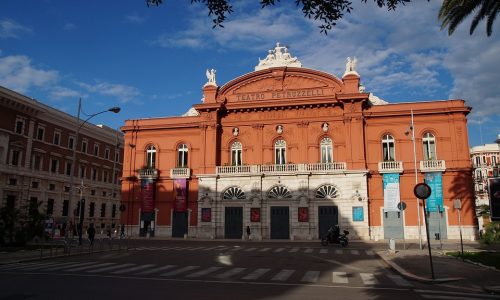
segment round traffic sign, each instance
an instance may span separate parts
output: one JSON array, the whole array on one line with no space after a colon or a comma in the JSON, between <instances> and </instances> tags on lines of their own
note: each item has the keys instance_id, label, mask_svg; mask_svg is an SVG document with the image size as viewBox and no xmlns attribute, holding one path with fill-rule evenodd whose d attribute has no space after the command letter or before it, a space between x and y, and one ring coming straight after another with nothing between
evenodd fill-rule
<instances>
[{"instance_id":1,"label":"round traffic sign","mask_svg":"<svg viewBox=\"0 0 500 300\"><path fill-rule=\"evenodd\" d=\"M401 202L397 204L397 208L401 211L405 210L407 206L405 202Z\"/></svg>"},{"instance_id":2,"label":"round traffic sign","mask_svg":"<svg viewBox=\"0 0 500 300\"><path fill-rule=\"evenodd\" d=\"M431 192L431 189L429 185L425 183L418 183L414 188L414 195L418 198L422 199L426 199L430 196Z\"/></svg>"}]
</instances>

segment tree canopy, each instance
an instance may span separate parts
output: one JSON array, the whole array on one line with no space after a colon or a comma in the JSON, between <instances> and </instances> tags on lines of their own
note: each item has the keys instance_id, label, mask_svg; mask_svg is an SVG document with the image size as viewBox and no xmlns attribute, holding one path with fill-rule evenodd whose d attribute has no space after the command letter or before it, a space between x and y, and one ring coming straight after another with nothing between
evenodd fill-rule
<instances>
[{"instance_id":1,"label":"tree canopy","mask_svg":"<svg viewBox=\"0 0 500 300\"><path fill-rule=\"evenodd\" d=\"M441 22L441 29L448 28L448 34L451 35L459 24L463 22L472 12L476 13L472 21L469 34L473 33L480 21L486 20L487 35L491 36L493 24L497 15L500 10L500 0L444 0L438 17ZM352 1L346 0L295 0L295 4L300 7L305 17L311 19L317 20L321 22L320 29L325 34L332 29L345 14L351 13L352 8ZM200 3L205 5L208 10L208 15L213 17L213 27L224 27L223 24L229 14L233 13L233 8L229 0L191 0L191 3ZM394 10L399 6L412 1L413 0L372 0L380 7L385 7L389 10ZM281 0L259 0L261 7L263 8L276 5ZM145 0L148 6L152 5L159 6L165 0ZM359 0L365 3L369 0Z\"/></svg>"}]
</instances>

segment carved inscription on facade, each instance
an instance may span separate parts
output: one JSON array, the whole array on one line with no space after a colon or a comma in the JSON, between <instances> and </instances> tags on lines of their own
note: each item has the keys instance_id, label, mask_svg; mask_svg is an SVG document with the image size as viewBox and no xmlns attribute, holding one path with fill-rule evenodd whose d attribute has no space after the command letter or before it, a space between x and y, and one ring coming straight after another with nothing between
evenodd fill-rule
<instances>
[{"instance_id":1,"label":"carved inscription on facade","mask_svg":"<svg viewBox=\"0 0 500 300\"><path fill-rule=\"evenodd\" d=\"M283 99L298 98L302 98L323 96L331 94L328 89L310 89L287 91L282 91L264 92L252 93L236 94L233 96L235 101L245 101L268 100Z\"/></svg>"}]
</instances>

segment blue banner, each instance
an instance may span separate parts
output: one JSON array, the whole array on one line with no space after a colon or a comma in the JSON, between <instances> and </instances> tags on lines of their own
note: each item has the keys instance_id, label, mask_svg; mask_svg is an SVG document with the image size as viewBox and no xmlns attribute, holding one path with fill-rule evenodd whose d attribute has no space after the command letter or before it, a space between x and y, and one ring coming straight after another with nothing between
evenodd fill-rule
<instances>
[{"instance_id":1,"label":"blue banner","mask_svg":"<svg viewBox=\"0 0 500 300\"><path fill-rule=\"evenodd\" d=\"M437 212L439 207L439 212L443 212L444 209L443 204L443 195L442 176L442 172L430 172L425 174L425 183L431 187L431 194L427 200L426 198L426 210L429 212Z\"/></svg>"},{"instance_id":2,"label":"blue banner","mask_svg":"<svg viewBox=\"0 0 500 300\"><path fill-rule=\"evenodd\" d=\"M400 202L399 175L398 173L384 173L383 176L384 203L384 212L391 211L400 211L397 206Z\"/></svg>"}]
</instances>

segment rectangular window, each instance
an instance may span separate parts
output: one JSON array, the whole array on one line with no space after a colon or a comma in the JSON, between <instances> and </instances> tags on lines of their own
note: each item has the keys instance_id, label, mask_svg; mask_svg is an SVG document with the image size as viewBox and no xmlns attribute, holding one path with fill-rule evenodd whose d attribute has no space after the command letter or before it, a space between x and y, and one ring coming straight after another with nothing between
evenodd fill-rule
<instances>
[{"instance_id":1,"label":"rectangular window","mask_svg":"<svg viewBox=\"0 0 500 300\"><path fill-rule=\"evenodd\" d=\"M116 204L113 204L112 207L112 216L110 217L115 218L116 216Z\"/></svg>"},{"instance_id":2,"label":"rectangular window","mask_svg":"<svg viewBox=\"0 0 500 300\"><path fill-rule=\"evenodd\" d=\"M103 218L105 217L106 213L106 203L102 203L101 206L100 217Z\"/></svg>"},{"instance_id":3,"label":"rectangular window","mask_svg":"<svg viewBox=\"0 0 500 300\"><path fill-rule=\"evenodd\" d=\"M96 190L91 190L91 195L94 196L95 196Z\"/></svg>"},{"instance_id":4,"label":"rectangular window","mask_svg":"<svg viewBox=\"0 0 500 300\"><path fill-rule=\"evenodd\" d=\"M64 192L68 193L70 190L70 186L64 186Z\"/></svg>"},{"instance_id":5,"label":"rectangular window","mask_svg":"<svg viewBox=\"0 0 500 300\"><path fill-rule=\"evenodd\" d=\"M19 134L23 134L24 126L24 121L21 119L17 119L16 122L15 129L15 133Z\"/></svg>"},{"instance_id":6,"label":"rectangular window","mask_svg":"<svg viewBox=\"0 0 500 300\"><path fill-rule=\"evenodd\" d=\"M109 181L109 173L108 171L104 171L103 173L103 177L102 181L106 183Z\"/></svg>"},{"instance_id":7,"label":"rectangular window","mask_svg":"<svg viewBox=\"0 0 500 300\"><path fill-rule=\"evenodd\" d=\"M49 189L50 191L54 191L56 186L54 183L50 183L49 185Z\"/></svg>"},{"instance_id":8,"label":"rectangular window","mask_svg":"<svg viewBox=\"0 0 500 300\"><path fill-rule=\"evenodd\" d=\"M476 164L477 166L481 165L481 160L479 156L476 156L475 158Z\"/></svg>"},{"instance_id":9,"label":"rectangular window","mask_svg":"<svg viewBox=\"0 0 500 300\"><path fill-rule=\"evenodd\" d=\"M95 211L95 203L93 202L91 202L89 206L89 217L94 217Z\"/></svg>"},{"instance_id":10,"label":"rectangular window","mask_svg":"<svg viewBox=\"0 0 500 300\"><path fill-rule=\"evenodd\" d=\"M56 131L55 133L54 131L53 144L55 145L59 145L60 143L61 133Z\"/></svg>"},{"instance_id":11,"label":"rectangular window","mask_svg":"<svg viewBox=\"0 0 500 300\"><path fill-rule=\"evenodd\" d=\"M17 183L17 179L15 178L9 178L8 184L11 185L16 185Z\"/></svg>"},{"instance_id":12,"label":"rectangular window","mask_svg":"<svg viewBox=\"0 0 500 300\"><path fill-rule=\"evenodd\" d=\"M96 181L97 179L97 170L96 168L92 168L92 175L91 173L92 177L92 180Z\"/></svg>"},{"instance_id":13,"label":"rectangular window","mask_svg":"<svg viewBox=\"0 0 500 300\"><path fill-rule=\"evenodd\" d=\"M54 199L48 199L47 204L46 214L48 215L52 215L53 213L54 203Z\"/></svg>"},{"instance_id":14,"label":"rectangular window","mask_svg":"<svg viewBox=\"0 0 500 300\"><path fill-rule=\"evenodd\" d=\"M106 191L102 191L102 196L105 197L106 197L106 193L107 195Z\"/></svg>"},{"instance_id":15,"label":"rectangular window","mask_svg":"<svg viewBox=\"0 0 500 300\"><path fill-rule=\"evenodd\" d=\"M109 159L110 155L110 149L106 148L105 151L105 159Z\"/></svg>"},{"instance_id":16,"label":"rectangular window","mask_svg":"<svg viewBox=\"0 0 500 300\"><path fill-rule=\"evenodd\" d=\"M69 200L64 200L63 203L62 216L68 216L69 204Z\"/></svg>"},{"instance_id":17,"label":"rectangular window","mask_svg":"<svg viewBox=\"0 0 500 300\"><path fill-rule=\"evenodd\" d=\"M50 169L51 173L57 173L58 171L58 159L51 159L51 167Z\"/></svg>"},{"instance_id":18,"label":"rectangular window","mask_svg":"<svg viewBox=\"0 0 500 300\"><path fill-rule=\"evenodd\" d=\"M71 176L72 162L66 162L65 173L67 176Z\"/></svg>"},{"instance_id":19,"label":"rectangular window","mask_svg":"<svg viewBox=\"0 0 500 300\"><path fill-rule=\"evenodd\" d=\"M85 165L81 165L80 168L80 178L85 178L86 174L86 167Z\"/></svg>"},{"instance_id":20,"label":"rectangular window","mask_svg":"<svg viewBox=\"0 0 500 300\"><path fill-rule=\"evenodd\" d=\"M95 144L94 145L94 151L93 155L95 156L99 156L99 145Z\"/></svg>"},{"instance_id":21,"label":"rectangular window","mask_svg":"<svg viewBox=\"0 0 500 300\"><path fill-rule=\"evenodd\" d=\"M119 153L115 153L115 162L119 162Z\"/></svg>"},{"instance_id":22,"label":"rectangular window","mask_svg":"<svg viewBox=\"0 0 500 300\"><path fill-rule=\"evenodd\" d=\"M73 136L70 136L68 139L68 148L70 149L74 149L74 145L75 139Z\"/></svg>"},{"instance_id":23,"label":"rectangular window","mask_svg":"<svg viewBox=\"0 0 500 300\"><path fill-rule=\"evenodd\" d=\"M42 166L42 156L40 155L35 154L33 157L33 163L32 165L34 170L41 170Z\"/></svg>"},{"instance_id":24,"label":"rectangular window","mask_svg":"<svg viewBox=\"0 0 500 300\"><path fill-rule=\"evenodd\" d=\"M11 153L11 165L16 166L18 166L20 163L20 151L18 150L13 150Z\"/></svg>"},{"instance_id":25,"label":"rectangular window","mask_svg":"<svg viewBox=\"0 0 500 300\"><path fill-rule=\"evenodd\" d=\"M44 134L45 128L43 127L39 127L37 128L36 137L37 139L43 141L44 139Z\"/></svg>"},{"instance_id":26,"label":"rectangular window","mask_svg":"<svg viewBox=\"0 0 500 300\"><path fill-rule=\"evenodd\" d=\"M83 153L87 153L87 141L85 140L82 141L81 152Z\"/></svg>"},{"instance_id":27,"label":"rectangular window","mask_svg":"<svg viewBox=\"0 0 500 300\"><path fill-rule=\"evenodd\" d=\"M39 188L39 182L37 181L33 181L31 186L34 190L35 189Z\"/></svg>"},{"instance_id":28,"label":"rectangular window","mask_svg":"<svg viewBox=\"0 0 500 300\"><path fill-rule=\"evenodd\" d=\"M497 163L496 156L493 156L491 157L492 161L492 166L496 166Z\"/></svg>"}]
</instances>

